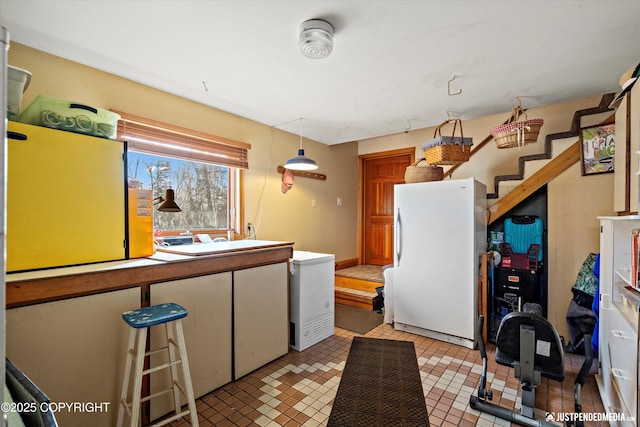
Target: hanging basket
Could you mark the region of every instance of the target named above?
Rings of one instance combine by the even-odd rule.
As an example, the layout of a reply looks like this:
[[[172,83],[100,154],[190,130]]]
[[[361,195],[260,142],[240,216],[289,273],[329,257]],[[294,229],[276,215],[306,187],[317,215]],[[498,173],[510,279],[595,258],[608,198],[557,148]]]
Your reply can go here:
[[[473,146],[472,138],[465,138],[463,135],[462,122],[458,119],[453,120],[448,120],[439,125],[434,132],[434,138],[424,143],[422,146],[427,163],[434,165],[455,165],[463,163],[469,160],[472,144]],[[451,136],[441,136],[441,128],[452,121],[454,122],[453,130]],[[460,136],[455,136],[458,125],[460,130]]]
[[[544,122],[543,119],[534,119],[528,120],[525,112],[519,107],[514,107],[512,114],[507,123],[491,128],[490,133],[493,137],[498,149],[520,147],[537,142],[541,126]],[[516,121],[517,117],[522,113],[526,116],[524,121]]]
[[[442,181],[444,178],[444,171],[442,167],[427,164],[419,165],[427,159],[423,158],[406,168],[405,175],[405,183],[429,182],[432,181]]]

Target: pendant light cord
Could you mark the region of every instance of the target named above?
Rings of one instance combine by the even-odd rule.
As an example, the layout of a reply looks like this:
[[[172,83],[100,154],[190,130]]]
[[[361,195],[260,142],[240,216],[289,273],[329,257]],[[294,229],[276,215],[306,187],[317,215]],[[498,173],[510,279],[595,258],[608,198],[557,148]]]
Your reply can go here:
[[[299,123],[299,129],[300,145],[300,149],[303,149],[302,140],[302,122],[303,118],[301,117],[300,116]]]
[[[275,127],[271,125],[270,133],[270,137],[268,153],[267,164],[265,170],[263,183],[261,188],[256,207],[254,218],[255,223],[253,229],[253,238],[255,239],[257,235],[257,232],[260,226],[263,210],[263,198],[269,174],[270,169],[274,136]],[[248,232],[246,239],[251,239],[251,236]]]

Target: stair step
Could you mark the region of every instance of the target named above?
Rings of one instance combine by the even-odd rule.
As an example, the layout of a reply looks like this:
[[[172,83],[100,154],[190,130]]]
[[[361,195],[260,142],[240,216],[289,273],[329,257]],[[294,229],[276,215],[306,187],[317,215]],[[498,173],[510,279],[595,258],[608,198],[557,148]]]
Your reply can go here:
[[[524,175],[524,181],[530,177],[541,169],[547,164],[549,163],[551,159],[541,159],[539,160],[530,160],[525,162]]]
[[[506,181],[501,181],[499,184],[499,194],[501,195],[505,195],[509,193],[513,190],[518,186],[524,182],[524,180],[508,180]]]
[[[377,282],[343,276],[336,274],[334,278],[334,283],[336,288],[340,287],[345,288],[353,289],[375,293],[376,288],[384,285],[384,283]]]
[[[577,136],[571,136],[573,137],[554,139],[551,147],[552,153],[552,158],[562,153],[574,144],[578,138]]]
[[[498,193],[500,197],[508,194],[549,163],[552,159],[540,159],[538,160],[529,160],[525,162],[524,169],[523,179],[517,180],[506,180],[498,182]],[[498,202],[499,198],[495,199],[488,199],[488,208]]]
[[[373,298],[377,296],[377,292],[371,292],[355,289],[336,286],[335,289],[335,302],[338,303],[361,308],[369,310],[373,310]]]
[[[546,159],[528,160],[524,163],[524,168],[523,179],[519,180],[505,180],[499,182],[497,190],[499,197],[494,199],[488,199],[488,206],[490,207],[498,202],[501,197],[509,193],[537,172],[543,168],[555,157],[563,152],[574,144],[576,140],[576,136],[572,137],[556,139],[555,138],[552,146],[553,154],[550,158]]]

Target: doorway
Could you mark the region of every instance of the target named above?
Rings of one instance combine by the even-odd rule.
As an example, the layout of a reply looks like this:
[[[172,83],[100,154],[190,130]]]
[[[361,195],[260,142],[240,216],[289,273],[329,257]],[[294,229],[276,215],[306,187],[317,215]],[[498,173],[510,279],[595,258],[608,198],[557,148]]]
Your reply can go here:
[[[489,314],[488,331],[490,341],[495,343],[495,335],[499,326],[501,310],[509,311],[520,302],[517,298],[522,298],[522,303],[529,302],[537,302],[542,308],[544,318],[548,316],[548,282],[547,213],[547,185],[544,185],[530,196],[506,213],[500,220],[496,221],[487,227],[487,231],[490,236],[492,232],[504,232],[506,218],[529,217],[539,218],[542,222],[542,262],[540,268],[528,270],[519,270],[512,268],[496,266],[492,274],[493,281],[489,283],[489,294],[487,310]],[[510,302],[506,292],[510,293],[512,298]],[[505,306],[500,308],[501,302]]]
[[[415,148],[410,148],[360,156],[361,196],[361,209],[359,237],[359,264],[382,265],[393,264],[394,228],[393,219],[394,185],[404,183],[404,178],[406,167],[412,164],[415,158]]]

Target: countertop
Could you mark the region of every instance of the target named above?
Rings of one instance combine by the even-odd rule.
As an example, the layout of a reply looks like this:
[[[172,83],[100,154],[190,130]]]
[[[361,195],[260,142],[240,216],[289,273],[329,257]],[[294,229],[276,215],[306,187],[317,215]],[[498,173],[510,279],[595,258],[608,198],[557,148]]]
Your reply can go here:
[[[9,308],[62,299],[135,287],[147,288],[150,284],[197,276],[236,270],[289,261],[293,254],[293,242],[254,240],[237,240],[232,241],[209,243],[199,243],[159,248],[155,254],[146,258],[115,261],[6,274],[6,307]]]
[[[206,243],[197,243],[186,245],[159,247],[155,255],[143,258],[96,263],[76,266],[52,268],[25,272],[7,273],[6,278],[7,283],[18,281],[80,274],[127,268],[157,265],[168,262],[193,260],[195,257],[220,255],[233,252],[254,250],[293,245],[292,242],[269,241],[259,240],[237,240],[224,242]]]
[[[268,241],[260,240],[248,240],[240,240],[224,241],[209,243],[197,243],[185,245],[167,246],[158,246],[158,252],[182,255],[193,256],[214,255],[224,253],[254,249],[261,249],[282,246],[292,245],[291,242]]]
[[[154,259],[154,257],[145,258],[105,262],[90,264],[76,266],[52,268],[32,271],[11,273],[7,273],[5,277],[6,284],[18,281],[29,280],[41,278],[55,277],[72,275],[127,268],[155,265],[161,264],[164,261]]]

